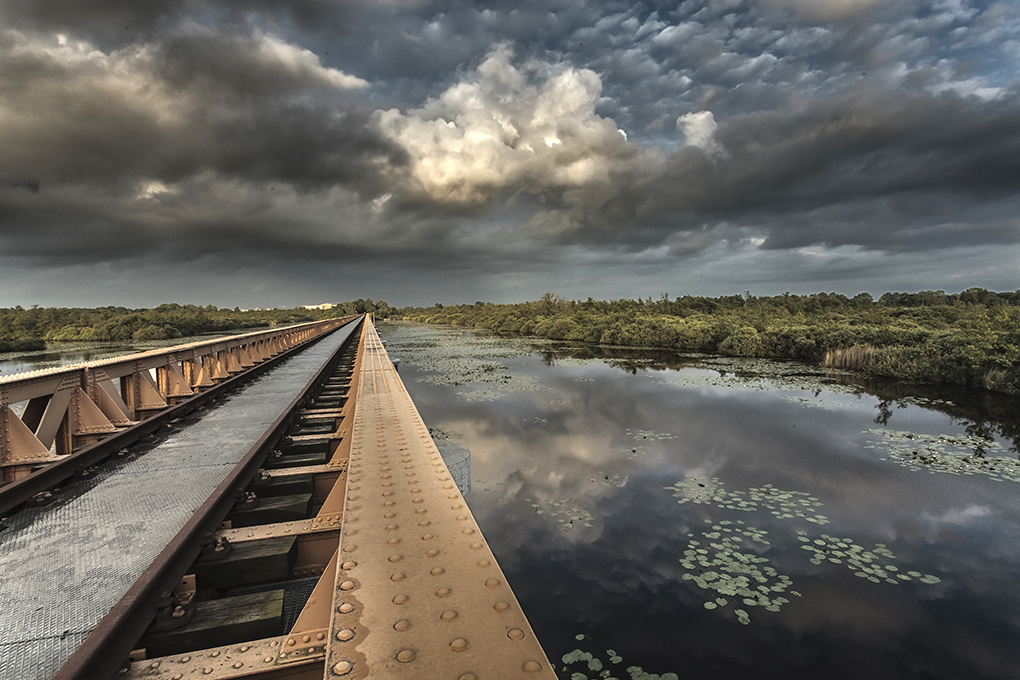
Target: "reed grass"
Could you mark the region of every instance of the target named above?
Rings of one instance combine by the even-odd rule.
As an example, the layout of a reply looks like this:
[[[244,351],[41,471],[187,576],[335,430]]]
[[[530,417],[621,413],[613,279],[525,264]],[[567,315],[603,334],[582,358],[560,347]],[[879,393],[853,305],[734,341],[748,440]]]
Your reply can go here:
[[[822,363],[824,367],[866,371],[870,369],[874,362],[876,354],[876,348],[870,345],[855,345],[848,348],[838,348],[827,351]]]

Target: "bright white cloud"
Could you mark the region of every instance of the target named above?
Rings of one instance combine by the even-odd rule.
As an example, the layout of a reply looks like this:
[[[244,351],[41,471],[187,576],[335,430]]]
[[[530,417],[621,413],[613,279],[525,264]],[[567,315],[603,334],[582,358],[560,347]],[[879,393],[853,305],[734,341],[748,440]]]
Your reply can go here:
[[[682,131],[686,139],[686,145],[699,147],[707,153],[716,153],[721,150],[714,137],[718,126],[711,111],[702,111],[700,112],[690,112],[679,117],[676,122],[677,128]]]
[[[480,205],[511,187],[531,192],[555,191],[608,181],[613,161],[633,153],[614,121],[595,114],[595,106],[601,92],[601,79],[593,71],[533,61],[515,67],[510,46],[503,43],[493,49],[476,69],[421,108],[402,113],[395,109],[376,112],[376,122],[384,134],[407,150],[412,162],[407,171],[411,192],[422,192],[433,200],[449,204]]]

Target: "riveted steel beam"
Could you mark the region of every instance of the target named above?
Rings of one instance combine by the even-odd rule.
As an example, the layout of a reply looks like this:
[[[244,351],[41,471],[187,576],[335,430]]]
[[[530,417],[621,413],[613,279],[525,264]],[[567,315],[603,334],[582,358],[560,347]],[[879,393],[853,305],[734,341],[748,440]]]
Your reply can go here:
[[[349,467],[349,478],[324,676],[327,680],[357,678],[555,678],[555,673],[399,377],[371,323],[366,323]]]

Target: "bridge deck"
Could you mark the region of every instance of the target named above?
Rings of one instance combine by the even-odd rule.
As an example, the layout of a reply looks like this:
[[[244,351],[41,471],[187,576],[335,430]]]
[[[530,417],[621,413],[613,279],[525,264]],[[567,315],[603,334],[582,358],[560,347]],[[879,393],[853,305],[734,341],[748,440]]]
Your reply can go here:
[[[0,611],[0,677],[9,680],[49,679],[236,464],[352,330],[352,323],[231,394],[220,404],[209,407],[198,421],[185,427],[174,426],[131,448],[129,455],[106,462],[96,477],[69,485],[51,506],[24,510],[14,515],[0,538],[0,590],[4,594]]]
[[[375,331],[370,323],[365,331],[349,467],[347,497],[336,576],[325,678],[369,677],[395,679],[447,678],[464,680],[556,677],[548,660]]]

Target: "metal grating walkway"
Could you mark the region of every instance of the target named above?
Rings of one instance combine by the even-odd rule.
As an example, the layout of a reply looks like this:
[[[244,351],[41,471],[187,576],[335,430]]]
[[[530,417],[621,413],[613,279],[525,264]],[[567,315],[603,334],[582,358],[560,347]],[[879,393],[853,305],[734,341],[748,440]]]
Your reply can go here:
[[[21,510],[9,520],[9,528],[0,534],[0,678],[7,680],[44,680],[50,678],[174,536],[356,326],[353,322],[226,396],[219,404],[210,405],[192,425],[167,427],[149,439],[131,447],[127,456],[108,460],[94,478],[68,485],[50,507]]]

